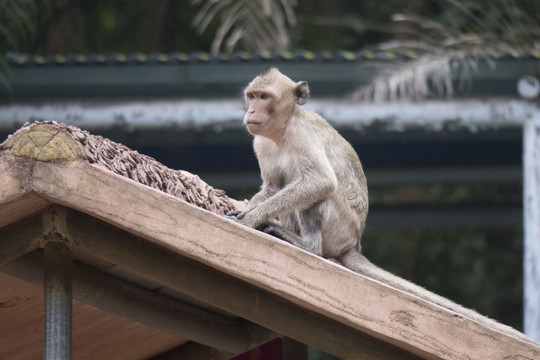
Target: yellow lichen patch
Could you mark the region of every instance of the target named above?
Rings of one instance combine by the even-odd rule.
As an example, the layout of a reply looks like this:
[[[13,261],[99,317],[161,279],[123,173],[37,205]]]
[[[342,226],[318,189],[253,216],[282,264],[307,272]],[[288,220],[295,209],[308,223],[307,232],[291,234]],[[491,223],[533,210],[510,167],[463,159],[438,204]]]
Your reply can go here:
[[[62,163],[73,163],[83,159],[83,150],[80,144],[76,141],[67,133],[61,129],[51,126],[41,125],[33,125],[16,133],[7,140],[4,146],[10,153],[18,156],[30,158],[40,161]]]

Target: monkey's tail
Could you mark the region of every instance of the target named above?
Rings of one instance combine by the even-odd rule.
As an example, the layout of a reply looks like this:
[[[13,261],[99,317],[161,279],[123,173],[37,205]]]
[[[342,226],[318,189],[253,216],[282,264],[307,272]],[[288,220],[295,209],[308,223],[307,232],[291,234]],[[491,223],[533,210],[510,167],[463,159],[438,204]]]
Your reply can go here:
[[[353,271],[410,294],[443,307],[459,314],[492,329],[509,335],[529,342],[534,342],[520,332],[508,326],[501,324],[470,309],[468,309],[449,300],[401,278],[373,264],[354,247],[338,259],[343,265]]]

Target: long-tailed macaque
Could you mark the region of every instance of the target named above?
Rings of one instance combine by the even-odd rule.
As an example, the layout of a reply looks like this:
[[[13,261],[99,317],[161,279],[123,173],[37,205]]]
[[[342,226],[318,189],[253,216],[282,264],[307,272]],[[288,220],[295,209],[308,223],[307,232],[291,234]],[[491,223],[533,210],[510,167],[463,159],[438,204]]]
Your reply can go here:
[[[522,333],[498,323],[402,279],[374,265],[361,254],[360,242],[368,211],[368,192],[366,180],[359,158],[348,142],[319,115],[300,107],[309,99],[309,88],[305,81],[295,82],[274,68],[269,68],[253,80],[246,88],[244,94],[246,112],[244,122],[248,130],[254,137],[253,145],[259,164],[263,182],[260,191],[250,201],[245,211],[233,214],[240,223],[275,235],[303,249],[320,256],[335,259],[349,269],[449,309],[489,327],[523,339],[527,339]]]

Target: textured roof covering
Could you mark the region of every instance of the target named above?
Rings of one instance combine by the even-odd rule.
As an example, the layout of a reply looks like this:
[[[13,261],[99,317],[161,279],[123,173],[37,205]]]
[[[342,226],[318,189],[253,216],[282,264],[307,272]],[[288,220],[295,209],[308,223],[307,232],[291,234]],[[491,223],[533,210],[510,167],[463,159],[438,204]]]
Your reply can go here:
[[[65,154],[69,157],[74,157],[102,167],[110,171],[179,198],[187,202],[218,214],[223,214],[236,209],[231,199],[226,196],[223,190],[215,189],[202,181],[199,177],[188,172],[172,170],[150,157],[139,153],[103,137],[93,135],[76,127],[51,121],[45,121],[32,124],[26,124],[18,131],[0,145],[0,151],[4,149],[18,151],[22,148],[32,147],[36,144],[47,150],[43,153],[34,155],[40,157],[48,157],[59,149],[56,148],[66,144],[80,144],[63,149]],[[54,160],[62,162],[67,160],[63,157],[54,157]],[[71,137],[71,141],[64,140],[65,136]],[[50,136],[52,131],[55,136]]]

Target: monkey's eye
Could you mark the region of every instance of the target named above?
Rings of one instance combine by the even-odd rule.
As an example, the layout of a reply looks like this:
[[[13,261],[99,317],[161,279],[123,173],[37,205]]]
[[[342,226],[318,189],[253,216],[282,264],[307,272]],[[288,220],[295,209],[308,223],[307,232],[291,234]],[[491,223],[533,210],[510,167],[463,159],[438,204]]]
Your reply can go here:
[[[248,99],[254,99],[254,95],[250,93],[251,94],[247,94]]]
[[[264,100],[268,99],[269,95],[268,97],[268,94],[264,93],[262,93],[260,97],[263,101]]]

